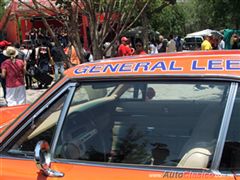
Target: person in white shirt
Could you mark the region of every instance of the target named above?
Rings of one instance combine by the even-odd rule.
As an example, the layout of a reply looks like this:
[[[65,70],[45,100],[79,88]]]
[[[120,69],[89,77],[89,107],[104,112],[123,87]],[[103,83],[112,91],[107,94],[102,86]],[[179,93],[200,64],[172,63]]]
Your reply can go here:
[[[149,45],[149,49],[148,53],[151,54],[157,54],[158,52],[157,46],[154,40],[153,39]]]
[[[167,51],[165,52],[176,52],[176,43],[174,39],[173,40],[173,35],[171,35],[170,34],[169,39],[167,46]]]
[[[220,41],[218,45],[218,49],[221,50],[225,49],[225,44],[224,37],[220,37]]]
[[[105,42],[103,46],[104,50],[108,48],[106,52],[105,51],[104,58],[110,58],[111,56],[112,48],[113,47],[107,48],[109,47],[111,43],[109,42]]]

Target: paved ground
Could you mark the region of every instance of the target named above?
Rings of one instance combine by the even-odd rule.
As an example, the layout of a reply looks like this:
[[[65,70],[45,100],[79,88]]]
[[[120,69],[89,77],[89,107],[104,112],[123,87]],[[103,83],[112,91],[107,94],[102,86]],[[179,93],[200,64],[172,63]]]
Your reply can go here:
[[[26,90],[27,98],[27,103],[31,104],[32,103],[40,96],[42,96],[40,95],[44,93],[42,92],[44,92],[48,89],[37,89],[36,85],[32,88],[34,89],[30,89]],[[3,93],[1,85],[0,86],[0,106],[2,106],[6,103],[3,97]]]

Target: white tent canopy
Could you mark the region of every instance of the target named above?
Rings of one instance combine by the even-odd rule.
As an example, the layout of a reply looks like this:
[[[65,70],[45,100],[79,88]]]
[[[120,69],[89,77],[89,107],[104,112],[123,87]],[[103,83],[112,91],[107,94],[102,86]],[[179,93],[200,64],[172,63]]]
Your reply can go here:
[[[205,29],[205,30],[200,31],[188,34],[187,33],[187,37],[200,36],[208,35],[223,36],[223,34],[222,34],[218,31],[209,29]]]

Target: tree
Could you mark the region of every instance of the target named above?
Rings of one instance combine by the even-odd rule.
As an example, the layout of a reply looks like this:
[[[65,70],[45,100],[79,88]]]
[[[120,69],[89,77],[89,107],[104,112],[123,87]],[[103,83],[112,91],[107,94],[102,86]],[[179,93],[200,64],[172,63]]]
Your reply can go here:
[[[238,0],[211,0],[207,1],[197,0],[190,0],[184,5],[186,5],[185,12],[187,19],[186,23],[189,30],[195,31],[209,28],[212,29],[216,29],[220,30],[228,28],[235,29],[239,29],[240,19],[239,9],[240,7],[240,1]]]
[[[156,1],[152,1],[148,4],[147,9],[146,7],[141,15],[141,20],[143,28],[143,41],[146,47],[144,48],[148,49],[148,44],[149,40],[148,35],[148,30],[152,28],[151,24],[150,22],[155,20],[157,14],[161,14],[164,9],[169,6],[172,5],[176,4],[176,0],[158,0]],[[139,4],[144,3],[144,0],[140,1],[139,0]]]
[[[223,28],[228,28],[239,29],[240,19],[239,9],[240,7],[240,1],[238,0],[211,0],[212,6],[212,10],[211,8],[212,13],[210,13],[211,17],[211,20],[214,26],[220,29]]]
[[[151,24],[153,28],[154,29],[164,35],[167,36],[171,34],[176,35],[184,35],[185,33],[185,23],[186,19],[185,16],[184,9],[181,4],[176,4],[174,5],[165,7],[161,12],[156,12],[153,19],[151,19]]]
[[[85,62],[83,46],[80,35],[79,21],[82,16],[86,17],[89,26],[90,36],[91,43],[90,46],[93,52],[94,59],[101,59],[105,51],[109,50],[107,49],[103,50],[103,46],[108,37],[111,35],[112,37],[109,48],[119,39],[124,30],[129,29],[139,17],[143,11],[146,7],[150,0],[146,0],[144,4],[140,8],[136,8],[138,4],[138,0],[72,0],[58,0],[54,1],[50,0],[47,0],[47,4],[43,4],[36,0],[32,0],[34,6],[31,6],[23,0],[19,0],[20,3],[37,12],[42,16],[42,19],[47,29],[56,41],[57,41],[56,37],[54,33],[48,23],[46,18],[54,14],[54,18],[63,24],[63,25],[67,30],[70,42],[72,43],[76,50],[77,54],[80,58],[82,62]]]

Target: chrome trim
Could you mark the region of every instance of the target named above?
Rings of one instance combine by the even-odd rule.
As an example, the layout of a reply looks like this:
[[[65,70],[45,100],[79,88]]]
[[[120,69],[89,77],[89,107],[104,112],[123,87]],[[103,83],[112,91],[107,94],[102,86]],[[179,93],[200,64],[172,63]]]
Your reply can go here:
[[[74,86],[75,86],[76,83],[69,83],[65,85],[66,86],[61,89],[59,93],[58,93],[40,109],[26,122],[7,140],[0,148],[0,151],[2,151],[16,136],[29,125],[34,122],[34,119],[40,114],[52,103],[61,95],[66,91],[67,91],[69,87]]]
[[[212,172],[215,176],[224,177],[232,177],[235,175],[231,172],[227,173],[223,173],[218,170],[212,170]]]
[[[222,154],[225,142],[226,136],[227,136],[228,128],[230,121],[233,108],[237,91],[238,89],[238,83],[232,82],[230,88],[229,94],[224,112],[223,119],[222,117],[222,122],[216,146],[212,163],[211,168],[214,171],[218,171],[219,166],[221,161]]]
[[[64,106],[61,112],[56,131],[54,136],[52,145],[51,150],[51,158],[52,158],[55,151],[55,150],[59,136],[60,136],[62,126],[63,126],[64,121],[67,114],[68,110],[69,107],[75,91],[77,84],[76,82],[75,85],[70,87],[69,86],[69,91],[70,91],[65,101]]]
[[[233,173],[235,177],[238,176],[236,177],[240,177],[240,173],[234,173],[236,172]],[[226,174],[226,173],[225,172],[225,174]]]
[[[210,169],[189,168],[185,168],[169,166],[162,166],[158,165],[154,166],[144,165],[127,164],[115,163],[117,164],[111,163],[90,162],[75,160],[77,161],[72,160],[68,160],[60,159],[62,160],[57,159],[55,162],[59,163],[70,164],[78,165],[82,166],[97,167],[107,168],[116,169],[120,169],[137,170],[144,171],[165,172],[184,173],[188,173],[199,174],[203,173],[211,175],[215,175],[217,177],[222,177],[226,176],[229,177],[233,177],[233,174],[222,174],[218,171],[214,171]]]
[[[54,177],[62,177],[65,175],[61,172],[59,172],[52,169],[49,167],[51,166],[50,147],[47,141],[43,140],[41,141],[39,141],[36,146],[34,152],[34,159],[36,163],[37,167],[45,176]]]
[[[108,168],[115,169],[121,169],[138,170],[153,171],[160,172],[164,171],[165,172],[190,172],[197,173],[201,172],[212,173],[212,170],[208,169],[204,169],[184,168],[180,167],[155,165],[153,166],[149,165],[137,164],[131,164],[115,163],[99,162],[89,161],[89,162],[81,160],[62,159],[55,159],[55,161],[51,161],[57,163],[71,164],[83,166],[96,167]]]

